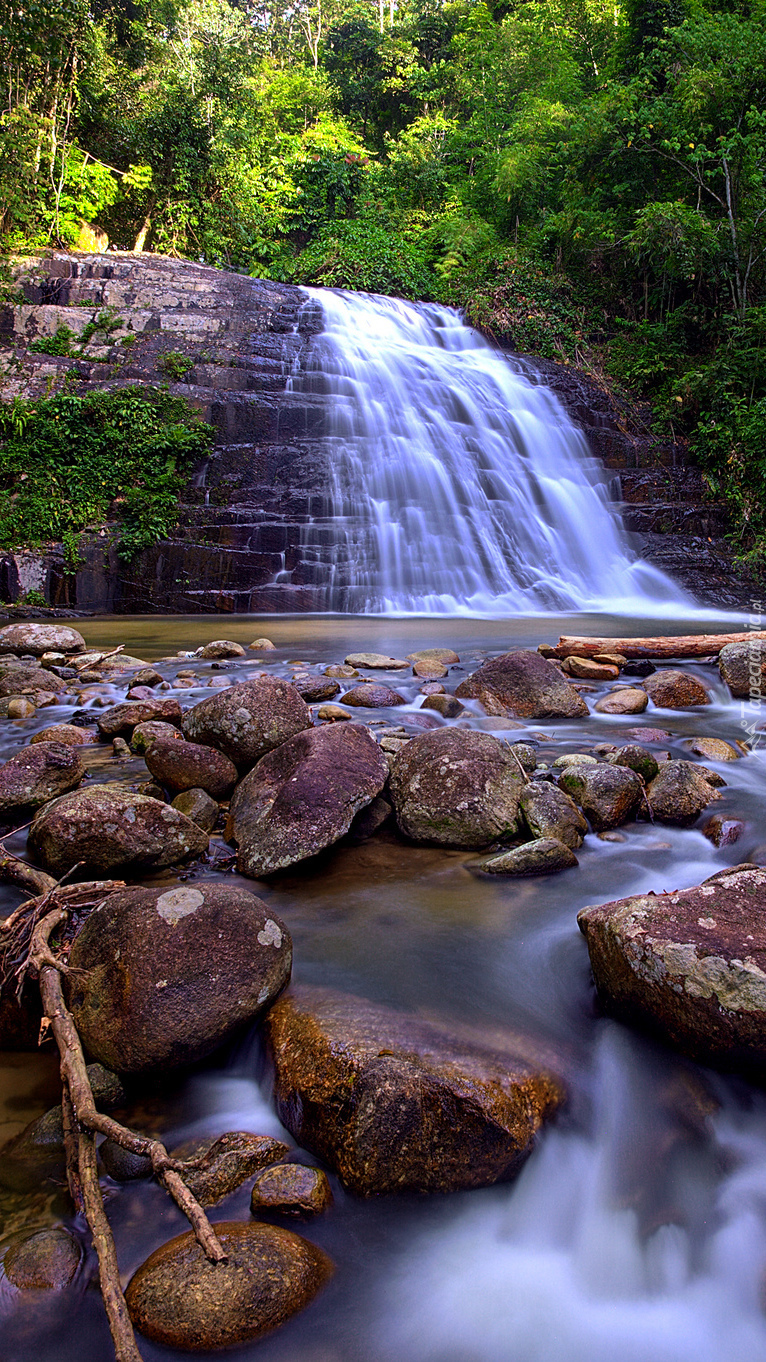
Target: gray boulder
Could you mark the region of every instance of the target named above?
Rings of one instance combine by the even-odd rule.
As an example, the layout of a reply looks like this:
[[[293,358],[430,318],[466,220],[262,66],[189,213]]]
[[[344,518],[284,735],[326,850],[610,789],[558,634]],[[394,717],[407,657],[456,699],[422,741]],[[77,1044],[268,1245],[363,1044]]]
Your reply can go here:
[[[671,761],[662,764],[657,774],[648,786],[647,797],[654,817],[660,821],[684,826],[692,824],[707,805],[721,797],[706,779],[702,768],[686,761]]]
[[[460,699],[477,699],[482,701],[485,694],[520,718],[540,719],[582,717],[588,714],[586,703],[554,665],[536,652],[520,651],[508,653],[487,662],[457,687],[455,694]]]
[[[520,795],[520,808],[527,826],[533,838],[556,839],[572,850],[580,847],[588,830],[588,824],[580,811],[567,793],[556,785],[536,781],[525,784]]]
[[[560,786],[582,810],[596,833],[618,827],[634,815],[643,798],[643,782],[637,773],[627,767],[600,764],[592,766],[573,766],[565,769],[560,778]]]
[[[752,690],[753,698],[761,699],[766,693],[766,639],[755,639],[727,644],[720,652],[718,660],[719,673],[735,698],[747,698]]]
[[[491,735],[467,729],[441,728],[413,738],[404,746],[395,760],[390,780],[390,793],[399,826],[403,833],[414,840],[478,851],[495,841],[507,840],[516,832],[522,783],[517,764],[507,747]]]
[[[186,740],[217,748],[241,769],[249,769],[264,755],[312,725],[311,712],[295,688],[286,681],[266,676],[253,681],[240,683],[210,697],[187,711],[182,724],[182,731]]]
[[[38,812],[30,829],[28,845],[32,856],[57,878],[82,862],[81,875],[88,877],[159,869],[201,854],[208,848],[208,837],[187,817],[171,806],[128,790],[124,786],[107,784],[67,794],[51,802]]]
[[[547,837],[536,839],[520,846],[471,864],[468,868],[475,873],[490,875],[525,876],[554,873],[579,865],[577,859],[571,848],[556,838]]]
[[[6,626],[0,630],[0,653],[13,652],[41,657],[45,652],[77,653],[84,652],[86,647],[85,641],[78,631],[66,625],[28,622],[22,622]]]
[[[76,747],[58,742],[32,744],[16,753],[0,767],[0,820],[6,820],[25,810],[36,810],[49,801],[77,787],[85,776],[86,768]]]

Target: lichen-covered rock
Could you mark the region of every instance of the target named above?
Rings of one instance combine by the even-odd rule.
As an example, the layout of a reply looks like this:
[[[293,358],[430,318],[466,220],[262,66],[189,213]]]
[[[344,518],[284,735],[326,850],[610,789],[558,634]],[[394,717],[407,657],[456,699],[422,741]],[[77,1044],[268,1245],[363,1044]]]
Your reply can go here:
[[[349,830],[354,816],[380,792],[388,775],[387,761],[367,728],[354,723],[324,725],[298,734],[259,761],[256,767],[240,782],[232,799],[226,835],[238,845],[238,869],[253,878],[280,869],[313,855],[334,843]]]
[[[138,1073],[186,1065],[204,1057],[241,1026],[256,1019],[273,1002],[290,977],[292,951],[289,931],[258,898],[243,889],[217,883],[172,888],[131,888],[111,895],[87,919],[73,942],[69,961],[75,972],[65,977],[68,1002],[86,1050],[94,1058],[119,1073]]]
[[[281,1163],[266,1169],[257,1176],[251,1193],[251,1210],[255,1214],[265,1210],[301,1219],[323,1213],[333,1202],[332,1192],[328,1178],[322,1170],[295,1163]]]
[[[206,1352],[248,1342],[271,1332],[308,1305],[334,1272],[332,1262],[318,1247],[288,1230],[265,1224],[217,1223],[215,1229],[228,1257],[224,1264],[209,1262],[192,1231],[179,1236],[158,1248],[134,1274],[125,1293],[132,1324],[147,1338],[171,1348],[186,1351]]]
[[[644,683],[647,693],[653,704],[657,707],[673,709],[682,709],[710,704],[710,696],[702,683],[689,672],[676,669],[662,669],[654,672]]]
[[[237,643],[229,640],[214,640],[199,649],[197,655],[204,660],[214,659],[224,659],[246,656],[246,649]]]
[[[766,639],[753,638],[746,641],[731,643],[724,646],[718,657],[719,673],[735,698],[746,698],[752,693],[754,698],[761,699],[766,689]]]
[[[369,682],[348,690],[341,697],[344,705],[367,708],[386,708],[407,703],[405,697],[384,685]]]
[[[206,1207],[214,1205],[232,1192],[255,1173],[281,1161],[289,1152],[288,1146],[274,1138],[241,1131],[230,1131],[213,1140],[207,1139],[187,1143],[171,1151],[172,1157],[185,1160],[201,1160],[197,1168],[184,1173],[184,1181],[199,1203]]]
[[[215,748],[201,744],[160,738],[151,744],[144,755],[147,768],[155,779],[168,790],[177,793],[196,788],[204,790],[214,799],[219,800],[227,798],[235,786],[238,776],[237,768],[229,758]]]
[[[183,736],[179,728],[168,722],[160,720],[147,720],[140,723],[133,729],[130,741],[131,750],[142,756],[148,749],[152,743],[161,739],[167,741],[184,741]]]
[[[560,785],[581,809],[596,832],[610,830],[623,824],[634,814],[642,800],[644,787],[639,775],[628,767],[599,764],[593,766],[576,766],[565,769],[560,779]]]
[[[617,749],[606,757],[607,762],[614,765],[628,767],[638,773],[645,782],[649,782],[658,774],[659,764],[654,756],[644,748],[637,744],[628,744]]]
[[[67,688],[66,682],[52,672],[38,667],[24,665],[0,670],[0,697],[30,695],[47,692],[55,695],[64,693]]]
[[[281,679],[265,676],[256,680],[237,684],[204,700],[185,713],[182,725],[183,736],[189,741],[214,747],[225,754],[241,769],[249,769],[264,755],[302,731],[312,727],[311,712],[293,685]]]
[[[390,780],[391,797],[400,829],[413,840],[431,842],[463,849],[479,850],[495,841],[507,840],[516,831],[522,781],[515,761],[507,748],[491,735],[466,729],[442,728],[411,739],[396,758]]]
[[[138,725],[150,720],[159,720],[176,725],[180,724],[182,715],[180,704],[175,698],[165,698],[153,697],[147,700],[124,702],[101,711],[97,719],[97,726],[102,737],[106,740],[112,740],[118,736],[130,738],[134,730]]]
[[[661,765],[656,776],[647,787],[647,798],[654,818],[660,821],[680,825],[691,825],[708,804],[720,798],[717,792],[709,783],[699,766],[684,761],[670,761]]]
[[[487,857],[468,866],[475,873],[490,875],[524,876],[554,873],[579,865],[577,859],[570,846],[553,837],[545,837],[536,839],[507,851]]]
[[[648,707],[648,695],[643,689],[636,687],[622,687],[608,693],[597,700],[594,706],[595,711],[599,713],[618,715],[641,713]]]
[[[78,631],[66,625],[28,622],[22,622],[5,626],[0,631],[0,653],[12,653],[29,654],[39,657],[49,651],[64,653],[80,653],[85,651],[86,646],[85,641]]]
[[[62,1228],[45,1228],[32,1231],[24,1231],[12,1236],[3,1254],[3,1267],[6,1278],[12,1286],[22,1290],[63,1290],[71,1284],[77,1273],[83,1256],[80,1244],[69,1232]]]
[[[81,862],[81,875],[88,877],[163,868],[204,852],[209,844],[207,835],[179,811],[156,800],[131,792],[121,785],[104,785],[63,795],[41,809],[31,825],[28,844],[32,857],[58,878]]]
[[[750,1072],[762,1082],[766,1073],[766,870],[736,868],[719,874],[696,887],[671,893],[636,896],[581,910],[577,920],[585,936],[599,996],[605,1009],[629,1023],[645,1026],[701,1062]]]
[[[487,662],[458,686],[455,693],[459,699],[482,699],[483,695],[491,696],[501,705],[520,718],[547,719],[561,717],[569,718],[585,716],[588,712],[585,702],[554,665],[536,652],[521,651],[508,653]]]
[[[77,749],[64,743],[48,742],[29,746],[16,753],[0,766],[0,820],[6,820],[25,810],[34,810],[61,795],[76,788],[84,779],[86,768]]]
[[[298,1142],[325,1161],[352,1191],[364,1196],[395,1192],[444,1192],[487,1185],[513,1176],[532,1149],[539,1129],[564,1099],[563,1085],[517,1037],[514,1046],[486,1046],[420,1019],[328,989],[300,987],[280,1000],[268,1013],[266,1031],[275,1066],[275,1089],[279,1115]]]
[[[61,723],[48,726],[32,736],[30,740],[32,745],[43,743],[57,743],[72,746],[86,745],[94,742],[95,738],[92,731],[70,724]]]
[[[206,791],[200,788],[192,788],[177,795],[172,801],[172,805],[192,821],[205,832],[210,833],[216,825],[219,813],[219,805]]]
[[[580,847],[588,830],[587,822],[573,801],[564,790],[555,785],[540,781],[534,781],[524,785],[520,795],[520,808],[527,826],[533,838],[540,839],[555,838],[569,848],[576,849]]]

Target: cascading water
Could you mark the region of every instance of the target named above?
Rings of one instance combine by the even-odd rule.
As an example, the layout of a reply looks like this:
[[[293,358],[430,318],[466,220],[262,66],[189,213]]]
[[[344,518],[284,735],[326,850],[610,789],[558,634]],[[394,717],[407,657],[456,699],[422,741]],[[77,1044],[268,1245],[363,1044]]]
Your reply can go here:
[[[302,547],[316,565],[316,579],[327,609],[357,612],[498,615],[569,609],[618,609],[624,612],[656,612],[658,606],[688,606],[688,598],[663,574],[635,557],[588,444],[547,387],[533,385],[451,309],[369,295],[312,290],[324,313],[325,328],[302,358],[291,383],[294,389],[329,397],[330,484],[326,519],[306,525]]]

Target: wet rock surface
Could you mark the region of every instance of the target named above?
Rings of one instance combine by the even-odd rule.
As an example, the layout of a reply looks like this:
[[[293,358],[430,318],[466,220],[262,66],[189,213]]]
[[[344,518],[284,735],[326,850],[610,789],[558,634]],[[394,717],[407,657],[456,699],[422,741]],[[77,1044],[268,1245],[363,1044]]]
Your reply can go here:
[[[69,1286],[78,1272],[82,1259],[82,1249],[78,1241],[69,1232],[62,1228],[36,1230],[27,1234],[21,1233],[13,1237],[4,1251],[0,1243],[0,1248],[5,1276],[12,1286],[21,1290],[43,1290],[60,1291]]]
[[[736,642],[725,645],[721,650],[718,657],[719,672],[723,681],[728,685],[733,697],[738,698],[749,697],[751,690],[756,698],[761,697],[766,689],[766,640],[753,638],[744,642]]]
[[[563,789],[581,809],[595,832],[604,831],[618,827],[636,813],[643,798],[643,784],[637,773],[627,767],[599,764],[594,766],[575,766],[565,769],[560,778],[560,784]]]
[[[485,663],[458,686],[455,693],[459,699],[481,699],[485,693],[518,717],[541,719],[578,717],[587,715],[587,707],[583,699],[553,664],[535,652],[520,651],[506,654]]]
[[[0,666],[0,697],[44,693],[62,694],[67,690],[66,682],[49,670],[27,664],[4,668]]]
[[[347,690],[341,697],[343,704],[358,708],[383,708],[392,707],[406,703],[405,697],[388,687],[380,684],[372,683],[367,683]]]
[[[298,1142],[322,1158],[353,1192],[365,1196],[391,1192],[442,1192],[486,1185],[513,1176],[532,1149],[537,1132],[564,1099],[562,1082],[529,1057],[520,1041],[516,1051],[481,1046],[430,1023],[326,988],[296,987],[267,1014],[266,1031],[275,1066],[275,1091],[280,1117]]]
[[[645,690],[635,687],[621,687],[598,699],[595,703],[594,708],[596,712],[615,715],[641,713],[648,707],[648,696]]]
[[[496,840],[508,839],[516,829],[522,783],[516,763],[508,749],[492,736],[474,731],[445,728],[421,735],[408,742],[396,758],[390,780],[391,797],[399,827],[410,839],[466,849],[481,849]]]
[[[56,797],[74,789],[80,785],[85,775],[85,767],[76,747],[58,742],[32,744],[13,756],[0,767],[0,820],[6,820],[26,810],[35,810]]]
[[[540,875],[558,872],[578,865],[577,859],[570,846],[552,836],[535,839],[520,846],[473,863],[469,867],[473,872],[488,875],[504,875],[513,876]]]
[[[583,839],[588,830],[588,823],[574,802],[564,790],[552,784],[531,781],[522,788],[520,795],[520,807],[525,823],[533,838],[554,838],[568,847],[575,850],[582,845]]]
[[[279,1163],[289,1152],[288,1146],[279,1140],[249,1132],[233,1131],[224,1134],[213,1141],[207,1140],[191,1142],[172,1151],[172,1157],[182,1159],[201,1159],[199,1167],[184,1173],[184,1182],[203,1207],[213,1206],[232,1192],[251,1176],[270,1165]]]
[[[257,897],[242,889],[209,882],[170,889],[133,888],[112,895],[88,917],[72,946],[69,965],[83,973],[67,976],[67,998],[78,1030],[89,1055],[119,1073],[140,1073],[185,1065],[202,1058],[240,1027],[261,1015],[289,980],[292,958],[291,939],[286,927]]]
[[[48,651],[56,651],[64,653],[83,653],[86,647],[85,641],[80,633],[70,626],[64,624],[24,622],[5,626],[0,631],[0,653],[16,652],[40,657]]]
[[[311,712],[292,684],[267,675],[255,681],[239,683],[201,702],[186,712],[182,725],[183,736],[189,741],[211,746],[222,752],[241,769],[249,769],[264,755],[302,731],[311,727]]]
[[[646,678],[644,685],[649,698],[656,707],[674,709],[682,709],[710,704],[710,696],[702,683],[690,673],[676,669],[662,669],[654,672],[651,676]]]
[[[118,871],[135,873],[166,867],[201,854],[208,848],[208,837],[189,819],[175,808],[130,791],[119,785],[100,785],[87,790],[70,793],[44,806],[37,814],[30,829],[28,847],[35,860],[57,878],[80,863],[80,875],[102,876]]]
[[[203,1352],[228,1347],[263,1337],[309,1304],[334,1271],[331,1261],[318,1247],[290,1231],[272,1225],[225,1222],[214,1227],[228,1256],[225,1264],[211,1264],[191,1232],[182,1235],[159,1247],[134,1274],[126,1290],[127,1307],[136,1329],[155,1342],[186,1351]]]
[[[108,708],[100,713],[96,720],[99,732],[104,739],[111,740],[118,736],[130,738],[134,729],[140,724],[150,720],[159,720],[167,723],[180,724],[182,713],[180,704],[175,698],[153,698],[147,700],[125,702]]]
[[[283,1215],[301,1219],[323,1213],[333,1202],[332,1191],[327,1176],[322,1170],[293,1163],[282,1163],[267,1169],[256,1177],[251,1196],[251,1209],[254,1215],[264,1211],[278,1212]]]
[[[654,817],[661,821],[683,826],[692,824],[706,806],[720,797],[706,779],[701,768],[685,761],[669,761],[660,767],[657,775],[648,785],[647,798]]]

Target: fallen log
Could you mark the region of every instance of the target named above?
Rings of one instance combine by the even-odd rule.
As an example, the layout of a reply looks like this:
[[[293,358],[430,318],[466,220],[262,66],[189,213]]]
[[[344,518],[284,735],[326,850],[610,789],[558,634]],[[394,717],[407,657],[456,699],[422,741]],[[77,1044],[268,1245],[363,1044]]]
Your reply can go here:
[[[629,659],[669,659],[702,657],[719,653],[724,646],[731,643],[745,643],[755,639],[766,639],[766,631],[748,631],[743,633],[711,634],[659,637],[627,638],[592,638],[573,636],[561,636],[557,647],[548,649],[544,645],[540,650],[545,656],[563,659],[572,656],[592,657],[602,653],[619,654]]]

